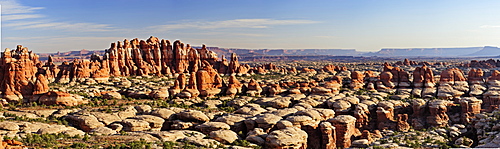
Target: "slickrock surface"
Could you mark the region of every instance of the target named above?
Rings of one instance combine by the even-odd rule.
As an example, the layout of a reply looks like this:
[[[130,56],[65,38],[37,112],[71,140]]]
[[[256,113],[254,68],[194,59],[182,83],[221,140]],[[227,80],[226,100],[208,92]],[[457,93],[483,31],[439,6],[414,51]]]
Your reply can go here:
[[[0,58],[0,87],[3,109],[0,124],[0,131],[8,145],[22,146],[17,142],[8,141],[14,139],[32,147],[63,147],[94,146],[109,147],[116,143],[129,147],[138,144],[155,148],[187,148],[191,147],[220,148],[315,148],[321,149],[344,148],[416,148],[477,147],[500,147],[499,139],[500,73],[497,69],[498,61],[490,60],[467,63],[452,61],[417,62],[407,59],[400,61],[331,62],[327,61],[308,62],[304,61],[254,63],[240,62],[237,54],[231,54],[228,58],[220,57],[204,45],[198,48],[185,43],[151,37],[145,40],[134,39],[115,42],[101,55],[92,55],[91,59],[57,63],[50,56],[46,62],[38,61],[38,56],[25,47],[19,46],[14,50],[6,49]],[[36,137],[46,138],[45,143],[32,143]]]

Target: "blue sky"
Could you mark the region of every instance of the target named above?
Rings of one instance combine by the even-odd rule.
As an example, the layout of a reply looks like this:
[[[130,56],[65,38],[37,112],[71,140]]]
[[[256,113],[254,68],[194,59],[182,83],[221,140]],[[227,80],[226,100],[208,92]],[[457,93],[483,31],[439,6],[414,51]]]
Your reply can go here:
[[[173,40],[179,39],[194,46],[206,45],[230,48],[275,49],[304,49],[308,48],[325,49],[341,48],[346,49],[356,49],[360,51],[376,51],[382,48],[408,48],[497,46],[500,42],[500,1],[494,0],[418,0],[412,1],[390,0],[284,0],[153,0],[145,2],[134,0],[60,0],[42,1],[38,0],[0,0],[2,7],[2,48],[13,48],[19,43],[38,53],[87,49],[92,50],[102,50],[109,47],[110,43],[120,40],[133,38],[146,39],[151,35],[161,38]]]

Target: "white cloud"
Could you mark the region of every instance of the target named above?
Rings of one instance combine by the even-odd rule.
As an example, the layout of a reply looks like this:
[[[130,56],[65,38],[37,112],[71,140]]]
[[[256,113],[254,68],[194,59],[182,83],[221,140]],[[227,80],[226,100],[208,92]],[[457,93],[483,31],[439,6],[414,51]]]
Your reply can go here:
[[[37,14],[17,14],[15,15],[8,15],[2,16],[2,21],[21,20],[26,19],[38,18],[41,18],[45,16]]]
[[[304,24],[308,24],[319,23],[318,21],[304,20],[285,20],[265,19],[233,19],[235,20],[215,21],[205,21],[187,22],[172,24],[151,26],[147,28],[160,31],[166,31],[178,29],[209,29],[230,28],[269,28],[270,26],[281,25],[289,25]]]
[[[1,0],[0,3],[2,7],[2,12],[1,10],[2,15],[16,14],[29,13],[34,13],[35,10],[44,9],[43,7],[36,7],[24,6],[20,4],[15,0]]]
[[[49,37],[35,37],[29,36],[31,37],[4,37],[1,39],[8,40],[16,40],[14,41],[20,40],[24,40],[39,39],[45,39]]]
[[[104,31],[109,31],[113,29],[114,28],[110,26],[105,24],[85,23],[76,23],[56,22],[41,22],[43,23],[39,23],[27,24],[23,26],[17,26],[16,29],[33,29],[37,28],[48,29],[54,28],[66,30],[77,31],[97,31],[95,32]]]
[[[44,22],[37,21],[29,22],[22,21],[20,22],[14,22],[6,24],[5,23],[1,25],[3,26],[1,27],[15,27],[24,26],[36,24],[40,24]]]
[[[0,3],[2,6],[2,19],[3,27],[12,27],[17,30],[28,29],[36,29],[59,30],[65,30],[75,32],[89,32],[96,31],[94,32],[109,31],[115,29],[109,25],[105,24],[89,23],[85,23],[77,22],[79,23],[67,22],[61,22],[46,20],[46,16],[36,13],[36,10],[43,9],[45,8],[41,7],[37,7],[25,6],[19,3],[15,0],[2,0]]]

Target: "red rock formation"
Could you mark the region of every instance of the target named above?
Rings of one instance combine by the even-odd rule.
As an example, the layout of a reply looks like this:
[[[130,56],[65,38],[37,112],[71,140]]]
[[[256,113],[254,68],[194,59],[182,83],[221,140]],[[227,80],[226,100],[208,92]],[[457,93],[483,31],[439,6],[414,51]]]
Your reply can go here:
[[[196,74],[197,79],[196,80],[197,88],[201,95],[205,97],[211,97],[215,95],[220,93],[220,89],[218,88],[222,87],[222,79],[217,72],[208,61],[204,60],[202,65],[202,69],[198,70]]]
[[[378,103],[377,112],[376,110],[377,116],[377,128],[380,130],[389,129],[393,130],[396,129],[396,122],[394,119],[394,104],[388,101],[382,101]]]
[[[479,68],[480,69],[471,69],[468,74],[468,80],[470,84],[484,84],[484,77],[483,79],[484,74],[483,70]]]
[[[361,135],[359,131],[355,126],[356,118],[352,116],[348,115],[339,115],[332,119],[327,120],[334,125],[336,131],[336,146],[342,148],[347,148],[351,146],[351,137],[354,135]]]
[[[44,66],[41,67],[44,70],[40,70],[40,68],[39,67],[39,71],[42,71],[45,72],[45,76],[49,82],[54,82],[58,76],[59,70],[57,66],[53,63],[53,59],[52,56],[49,55],[48,59]]]
[[[329,89],[330,89],[332,93],[337,94],[339,93],[342,86],[342,78],[339,76],[336,76],[332,77],[332,80],[325,82],[324,87],[324,88]]]
[[[16,101],[23,98],[28,98],[35,94],[42,94],[48,91],[48,83],[53,82],[65,83],[74,82],[106,82],[110,76],[153,75],[157,76],[166,75],[173,73],[199,73],[192,75],[200,77],[189,79],[192,81],[188,89],[192,91],[197,90],[201,92],[203,96],[213,96],[222,85],[222,79],[217,73],[236,73],[245,74],[251,69],[249,65],[240,65],[237,56],[233,53],[230,64],[224,59],[221,61],[217,61],[217,54],[208,50],[204,44],[201,49],[194,49],[188,44],[176,41],[172,44],[167,40],[151,37],[145,41],[137,39],[120,41],[111,44],[110,48],[105,51],[104,56],[91,55],[89,60],[74,60],[71,62],[65,62],[58,66],[53,63],[53,59],[50,55],[47,62],[42,65],[38,60],[38,56],[31,52],[26,48],[19,45],[15,50],[6,49],[2,54],[0,61],[0,87],[3,97],[11,101]],[[185,90],[185,79],[177,80],[176,85],[172,90]],[[266,66],[272,69],[276,69],[275,65],[270,64]]]
[[[240,64],[239,64],[237,55],[234,53],[232,53],[231,56],[231,60],[230,60],[227,72],[228,74],[237,73],[237,71],[240,66]]]
[[[415,96],[416,97],[434,97],[436,91],[434,87],[435,85],[434,76],[432,70],[425,65],[421,66],[423,67],[416,67],[414,72],[413,73],[413,85],[414,87],[411,94]]]
[[[322,70],[326,72],[337,73],[335,72],[340,70],[340,67],[332,65],[333,64],[328,64],[330,65],[325,65]]]
[[[429,101],[428,106],[429,104],[429,110],[430,114],[427,118],[427,122],[430,126],[435,127],[444,127],[448,125],[449,118],[447,114],[448,109],[448,105],[449,106],[453,104],[449,101],[443,100],[432,100],[434,101]]]
[[[186,78],[184,74],[180,74],[177,78],[174,83],[174,87],[173,85],[169,90],[169,93],[170,95],[175,97],[179,93],[186,87]]]
[[[303,73],[315,73],[316,71],[316,70],[308,68],[304,68],[300,71]]]
[[[263,67],[257,67],[255,71],[254,69],[254,73],[262,74],[266,74],[267,72],[265,68]]]
[[[219,62],[216,54],[212,51],[209,51],[204,44],[201,49],[192,48],[189,44],[185,44],[178,40],[171,44],[170,40],[160,40],[156,37],[151,37],[145,41],[137,39],[137,38],[130,41],[126,40],[122,42],[112,43],[110,48],[106,52],[104,60],[108,60],[110,72],[111,76],[147,75],[153,74],[160,75],[174,73],[196,72],[203,66],[202,62],[206,61],[221,73],[247,73],[250,68],[248,65],[244,65],[240,66],[236,54],[231,55],[231,62],[229,63],[224,58]]]
[[[197,79],[196,79],[197,77],[195,72],[192,72],[189,79],[187,86],[185,89],[185,91],[190,93],[191,95],[190,99],[191,98],[199,97],[197,96],[201,93],[198,90]]]
[[[393,79],[393,74],[389,71],[385,71],[380,74],[380,78],[381,84],[380,84],[376,87],[379,89],[391,89],[395,87],[396,87],[396,83],[395,85],[391,80]]]
[[[252,95],[250,96],[260,95],[260,93],[261,93],[263,89],[261,88],[260,84],[253,79],[251,79],[247,86],[247,94]]]
[[[340,66],[340,71],[348,71],[347,67],[343,66],[341,68]]]
[[[491,76],[487,79],[488,90],[483,94],[483,99],[484,103],[483,107],[488,111],[492,111],[499,108],[500,102],[500,98],[498,89],[500,86],[500,71],[496,70],[492,70],[491,72]]]
[[[278,70],[278,67],[275,65],[271,63],[263,65],[265,69],[270,70]]]
[[[410,66],[419,65],[417,62],[413,61],[409,61],[408,59],[404,59],[403,63],[402,61],[399,61],[394,64],[396,66]],[[424,62],[427,63],[429,62]]]
[[[484,102],[474,97],[464,97],[459,100],[459,101],[462,108],[461,115],[461,121],[464,123],[471,123],[473,118],[475,118],[475,114],[479,114],[481,111],[481,104]]]
[[[496,70],[494,70],[491,72],[491,76],[489,77],[488,78],[488,82],[493,81],[499,81],[500,79],[500,71]]]
[[[38,73],[36,76],[36,80],[34,84],[34,88],[33,93],[34,95],[38,94],[42,94],[48,92],[50,88],[49,88],[48,84],[49,84],[48,80],[46,79],[44,74],[42,74]]]
[[[48,82],[44,76],[39,76],[44,74],[37,75],[38,69],[35,65],[41,66],[38,60],[38,56],[28,50],[28,48],[18,45],[16,50],[11,50],[7,48],[2,54],[0,61],[0,71],[2,75],[0,75],[0,91],[2,91],[3,98],[7,99],[9,101],[17,101],[24,98],[30,98],[34,92],[38,94],[48,92]]]
[[[357,105],[356,106],[354,110],[354,116],[356,119],[356,128],[362,129],[366,129],[368,127],[369,121],[370,111],[367,105],[365,104],[361,103]]]
[[[4,139],[4,140],[0,142],[0,149],[19,149],[28,148],[25,146],[23,146],[23,143],[19,141],[7,139]]]
[[[279,84],[271,84],[270,88],[269,89],[269,95],[272,96],[279,94],[280,94],[284,91],[283,90]]]
[[[336,129],[331,123],[327,122],[323,122],[318,126],[320,126],[321,136],[321,149],[335,149],[336,147]]]
[[[384,89],[403,88],[408,88],[410,87],[409,74],[405,71],[402,69],[398,67],[393,67],[388,64],[389,63],[384,63],[384,67],[383,71],[380,75],[380,81],[382,82],[377,84],[380,85],[376,88],[380,89]]]
[[[350,87],[353,89],[359,89],[363,88],[364,84],[364,76],[362,72],[358,71],[354,71],[352,72],[351,73],[351,82]]]
[[[372,143],[374,140],[371,134],[368,130],[364,130],[363,129],[362,134],[360,138],[361,139],[367,139],[369,143]]]
[[[447,69],[441,72],[440,83],[441,84],[455,84],[455,81],[466,81],[465,76],[464,78],[463,73],[460,69],[456,68],[450,68],[452,69]]]
[[[298,73],[297,69],[294,67],[290,68],[288,70],[289,73]]]
[[[406,121],[408,121],[408,115],[406,114],[398,114],[397,125],[397,129],[398,131],[407,132],[410,128],[410,124]]]
[[[490,60],[480,60],[482,61],[475,60],[471,60],[471,62],[469,63],[465,63],[459,65],[463,67],[482,68],[495,68],[500,66],[500,61],[498,60],[488,59]]]
[[[227,87],[226,95],[233,96],[237,94],[241,93],[241,89],[242,85],[236,78],[235,76],[230,76],[228,83],[228,89]]]
[[[416,67],[414,72],[413,73],[414,80],[413,82],[415,87],[418,88],[426,87],[429,88],[434,87],[434,76],[432,70],[425,65],[421,67]]]
[[[407,59],[405,59],[403,63],[404,65],[409,66],[410,64],[409,60]]]
[[[453,98],[461,96],[467,92],[469,91],[469,87],[465,77],[464,78],[463,73],[460,69],[456,68],[451,68],[441,72],[441,76],[439,84],[440,84],[438,91],[438,95],[436,95],[440,98],[445,99]]]
[[[426,113],[425,108],[427,107],[427,103],[425,100],[421,99],[415,99],[411,101],[413,113],[412,117],[413,117],[411,124],[414,128],[415,129],[419,130],[424,128],[425,124],[425,120],[427,120],[422,116],[426,115]]]
[[[38,100],[38,101],[40,104],[49,105],[58,105],[71,106],[75,106],[81,104],[87,103],[89,102],[85,100],[84,101],[82,96],[71,94],[63,92],[57,92],[51,91],[41,95],[41,96]]]

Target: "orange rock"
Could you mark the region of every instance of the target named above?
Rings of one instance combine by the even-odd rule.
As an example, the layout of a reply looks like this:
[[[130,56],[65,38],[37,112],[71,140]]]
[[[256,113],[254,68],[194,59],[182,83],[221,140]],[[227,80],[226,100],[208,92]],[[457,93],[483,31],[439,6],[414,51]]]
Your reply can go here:
[[[440,83],[441,84],[455,84],[455,81],[466,81],[465,76],[464,78],[463,73],[460,69],[456,68],[449,68],[451,69],[447,69],[441,72]]]
[[[83,97],[81,96],[63,92],[59,92],[51,91],[41,95],[41,96],[38,100],[39,103],[46,105],[58,105],[71,106],[75,106],[81,104],[87,103],[88,101],[83,100]]]
[[[352,135],[357,136],[361,135],[359,131],[355,128],[355,124],[356,118],[352,116],[348,115],[340,115],[328,120],[336,129],[336,147],[345,148],[347,148],[351,146],[351,139]]]
[[[493,80],[499,81],[500,79],[500,71],[496,70],[494,70],[491,72],[491,76],[489,77],[488,78],[488,82],[491,81],[495,81]]]
[[[186,86],[185,91],[189,92],[191,94],[191,98],[194,98],[199,96],[200,92],[197,88],[196,79],[197,81],[196,73],[194,72],[192,72],[189,79],[187,87]]]
[[[424,87],[429,88],[434,87],[434,76],[432,70],[425,65],[421,67],[416,67],[414,73],[413,71],[413,76],[414,80],[413,83],[415,88],[420,88]]]
[[[2,91],[2,95],[9,101],[17,101],[23,98],[29,98],[33,95],[35,80],[33,79],[38,70],[37,65],[42,66],[38,60],[38,56],[30,51],[25,47],[18,45],[16,50],[5,49],[0,60],[0,71],[3,75],[0,75],[0,82],[3,82],[0,86],[0,91]],[[45,80],[41,80],[37,85],[37,93],[41,93],[46,92],[46,88],[45,84],[49,84],[44,81]]]
[[[219,89],[223,87],[223,79],[217,74],[222,73],[234,73],[245,74],[252,70],[249,64],[239,65],[237,54],[232,54],[230,62],[223,58],[219,62],[215,52],[211,51],[204,45],[199,49],[192,48],[189,44],[185,44],[178,40],[171,44],[170,41],[151,36],[146,40],[142,40],[136,39],[119,41],[111,44],[110,48],[106,50],[104,56],[91,55],[90,60],[80,60],[76,59],[69,62],[64,62],[60,65],[55,65],[53,56],[49,56],[48,61],[44,64],[40,63],[37,55],[19,44],[15,50],[6,49],[3,53],[0,59],[0,89],[4,98],[10,101],[17,101],[23,98],[29,98],[34,94],[43,94],[49,91],[48,84],[52,82],[66,83],[73,82],[82,82],[90,80],[92,82],[106,82],[112,76],[133,76],[152,75],[159,76],[173,74],[192,73],[200,78],[192,78],[188,89],[202,91],[210,91],[211,95]],[[181,91],[186,89],[186,76],[180,75],[176,82],[176,86],[170,89],[175,92]],[[263,66],[267,69],[272,70],[278,69],[274,64],[268,64]]]
[[[277,66],[271,63],[263,65],[265,69],[270,70],[277,70],[278,69]]]
[[[237,80],[235,76],[230,76],[228,83],[228,87],[226,93],[226,95],[233,96],[242,92],[241,91],[242,84]]]
[[[328,72],[332,72],[332,73],[337,71],[341,69],[337,66],[336,66],[329,64],[330,65],[326,65],[323,67],[323,71]]]
[[[303,68],[301,72],[303,73],[307,73],[316,72],[316,70],[308,68]]]
[[[227,72],[228,74],[237,73],[238,68],[239,70],[240,65],[238,61],[238,57],[237,57],[236,53],[232,53],[231,56],[231,60],[230,60]]]
[[[283,90],[279,84],[271,84],[270,88],[269,89],[269,95],[272,96],[279,94],[280,94],[284,91]]]
[[[49,83],[43,74],[37,74],[36,77],[36,81],[35,81],[33,94],[35,95],[36,94],[42,94],[48,92],[50,88],[49,87],[48,85]]]
[[[484,102],[474,97],[465,97],[460,99],[459,100],[460,104],[462,108],[461,121],[464,123],[471,123],[473,118],[475,118],[475,114],[479,114],[481,111],[481,104]]]
[[[468,74],[468,79],[469,83],[474,84],[484,84],[484,77],[483,79],[484,74],[483,70],[479,68],[480,69],[471,69]]]
[[[364,76],[362,72],[358,71],[354,71],[352,72],[351,73],[351,82],[350,87],[353,89],[359,89],[363,88],[364,84]]]
[[[448,106],[452,106],[453,105],[452,102],[444,100],[432,100],[434,101],[429,101],[428,106],[429,104],[429,111],[430,113],[428,117],[427,115],[427,122],[430,126],[435,127],[443,127],[447,126],[449,122],[449,118],[447,113],[448,111]]]

